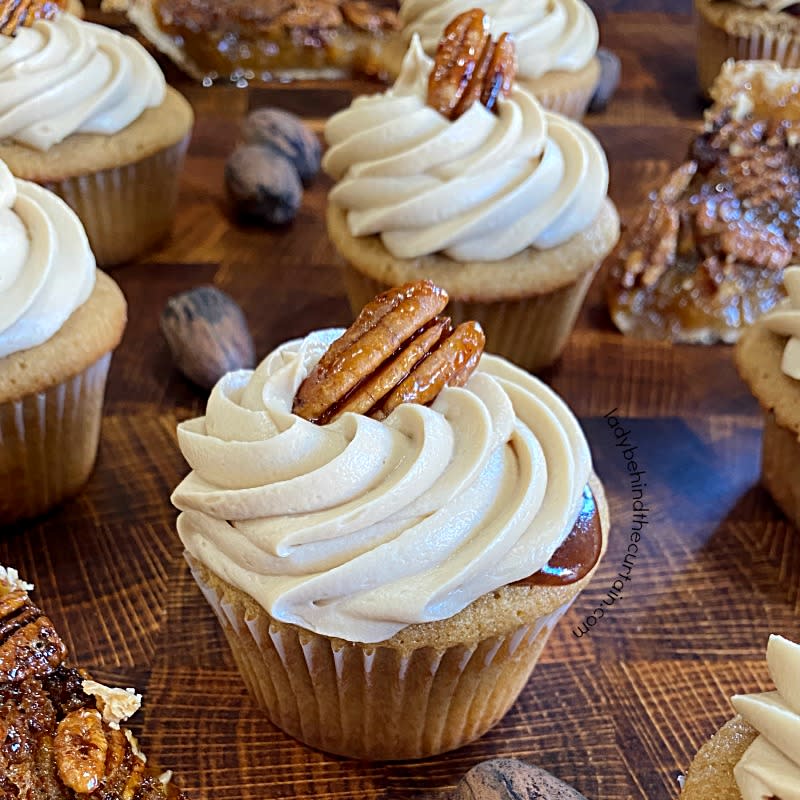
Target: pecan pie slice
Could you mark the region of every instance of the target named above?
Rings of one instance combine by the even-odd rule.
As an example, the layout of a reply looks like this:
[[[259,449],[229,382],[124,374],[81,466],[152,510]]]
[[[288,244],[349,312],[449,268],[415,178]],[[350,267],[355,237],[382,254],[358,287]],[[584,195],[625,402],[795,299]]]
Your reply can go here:
[[[32,800],[73,800],[84,797],[105,800],[186,800],[186,796],[170,781],[171,773],[163,773],[148,765],[132,734],[119,725],[139,708],[140,697],[131,690],[111,689],[91,680],[88,675],[65,662],[66,648],[49,619],[32,602],[27,593],[32,587],[20,582],[15,571],[0,567],[0,798]]]
[[[715,103],[706,115],[705,130],[692,141],[686,162],[676,169],[623,236],[611,264],[606,293],[612,318],[621,331],[643,337],[695,343],[734,342],[745,327],[771,308],[784,296],[782,281],[784,267],[800,261],[800,73],[781,69],[773,62],[740,62],[726,66],[711,93]]]
[[[345,76],[353,72],[376,75],[382,71],[382,49],[399,43],[396,3],[391,0],[104,0],[103,9],[125,11],[147,39],[193,76],[204,80],[229,79],[237,83],[258,80]]]

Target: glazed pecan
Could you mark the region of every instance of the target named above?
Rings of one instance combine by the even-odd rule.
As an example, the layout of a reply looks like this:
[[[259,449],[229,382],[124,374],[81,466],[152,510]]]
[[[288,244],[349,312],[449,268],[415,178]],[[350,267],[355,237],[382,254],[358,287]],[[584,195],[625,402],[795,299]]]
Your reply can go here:
[[[66,0],[0,0],[0,34],[7,36],[13,36],[20,26],[30,27],[37,19],[52,19],[56,13],[66,5]]]
[[[495,108],[498,98],[509,93],[517,69],[515,45],[511,34],[503,34],[496,42],[491,37],[488,18],[482,10],[474,9],[458,16],[448,25],[439,44],[429,79],[427,101],[429,105],[451,120],[455,120],[468,110],[475,102],[480,102],[491,110]]]
[[[344,17],[350,24],[359,29],[373,33],[384,31],[395,30],[399,28],[399,20],[397,14],[393,9],[379,7],[366,0],[344,0],[341,6],[341,10]]]
[[[55,735],[54,746],[57,767],[60,779],[68,787],[79,794],[88,794],[96,790],[106,775],[106,759],[109,747],[100,712],[95,709],[81,709],[71,713],[60,721]]]
[[[410,402],[424,404],[431,403],[444,387],[463,385],[478,365],[485,340],[481,327],[475,322],[463,323],[453,330],[451,320],[440,315],[448,300],[447,293],[427,280],[388,290],[366,306],[349,329],[333,343],[298,389],[293,405],[294,413],[320,424],[326,424],[347,411],[365,414],[382,419],[401,403]]]

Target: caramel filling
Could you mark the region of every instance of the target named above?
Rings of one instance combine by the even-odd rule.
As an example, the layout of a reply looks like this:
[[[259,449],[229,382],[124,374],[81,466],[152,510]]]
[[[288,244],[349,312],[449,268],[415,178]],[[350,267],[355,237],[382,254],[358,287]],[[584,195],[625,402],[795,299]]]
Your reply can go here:
[[[603,535],[599,511],[593,494],[588,485],[584,488],[582,507],[572,530],[566,539],[553,555],[547,565],[535,574],[519,581],[515,585],[554,586],[564,586],[572,584],[586,577],[598,563],[602,551]]]

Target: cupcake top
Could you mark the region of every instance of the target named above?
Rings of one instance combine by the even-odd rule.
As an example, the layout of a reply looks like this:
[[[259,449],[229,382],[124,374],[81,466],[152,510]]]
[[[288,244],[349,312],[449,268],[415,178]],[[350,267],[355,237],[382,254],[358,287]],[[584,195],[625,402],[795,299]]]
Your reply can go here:
[[[760,734],[734,768],[734,776],[739,787],[743,800],[762,800],[772,797],[790,800],[800,797],[800,646],[782,637],[773,635],[768,641],[767,660],[776,691],[747,695],[738,695],[732,698],[735,709]]]
[[[332,117],[324,130],[329,147],[322,166],[337,181],[329,200],[346,210],[348,227],[353,236],[379,235],[385,247],[394,257],[410,259],[439,252],[457,261],[498,261],[530,248],[546,249],[558,246],[592,224],[606,197],[609,165],[598,141],[580,124],[544,110],[532,95],[516,84],[497,101],[495,114],[478,101],[453,120],[428,105],[428,85],[433,62],[423,50],[419,37],[414,35],[396,84],[385,93],[357,98],[349,108]]]
[[[248,594],[274,618],[326,635],[359,642],[384,641],[410,624],[447,619],[484,594],[538,572],[570,534],[580,514],[591,469],[590,451],[580,426],[563,401],[544,384],[500,358],[486,354],[463,361],[458,327],[435,353],[455,356],[451,381],[429,405],[403,401],[386,413],[341,411],[327,424],[315,424],[292,410],[337,345],[337,364],[362,358],[367,339],[357,338],[360,322],[377,319],[373,308],[347,331],[323,330],[279,346],[253,371],[237,371],[222,378],[210,395],[205,416],[179,425],[179,445],[192,470],[171,498],[179,509],[178,532],[189,554],[219,576]],[[350,400],[358,393],[337,382],[342,374],[327,373],[327,379]],[[437,323],[438,317],[407,344],[406,355]],[[393,331],[406,312],[398,312],[390,326]],[[388,332],[389,323],[378,325],[376,335]],[[412,314],[427,300],[413,300]],[[428,383],[420,378],[410,382],[417,388]]]
[[[587,66],[596,53],[599,37],[597,23],[591,10],[583,0],[485,0],[481,5],[492,18],[492,30],[497,35],[507,31],[514,35],[517,46],[519,77],[524,78],[536,78],[555,70],[577,71]],[[448,23],[457,15],[474,7],[475,3],[468,0],[400,0],[400,16],[409,39],[415,33],[419,35],[424,50],[431,55],[435,52],[442,33]]]
[[[800,380],[800,267],[794,266],[786,269],[784,276],[784,285],[788,295],[787,299],[776,309],[764,317],[764,325],[775,334],[789,337],[784,348],[781,368],[785,375],[796,380]]]
[[[5,164],[0,160],[0,305],[0,358],[42,344],[57,333],[72,313],[89,298],[95,283],[95,262],[84,229],[75,213],[59,197],[35,184],[13,178]]]
[[[12,36],[0,34],[0,140],[8,139],[40,151],[46,151],[72,134],[83,133],[111,135],[119,132],[139,118],[145,109],[160,105],[164,100],[166,88],[164,77],[155,61],[137,41],[108,28],[83,21],[67,13],[57,13],[53,19],[35,21],[31,27],[21,27]]]

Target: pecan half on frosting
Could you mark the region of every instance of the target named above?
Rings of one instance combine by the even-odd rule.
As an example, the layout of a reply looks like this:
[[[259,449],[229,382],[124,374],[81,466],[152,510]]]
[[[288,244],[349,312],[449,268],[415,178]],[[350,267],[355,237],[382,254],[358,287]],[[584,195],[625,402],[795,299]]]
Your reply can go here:
[[[363,309],[351,327],[332,344],[299,388],[294,399],[293,412],[306,419],[324,425],[348,411],[383,419],[401,403],[431,404],[445,386],[460,386],[465,384],[479,363],[486,339],[478,322],[464,322],[454,329],[450,318],[439,315],[448,302],[447,292],[428,281],[420,281],[389,290],[377,297]]]
[[[0,0],[0,34],[7,36],[13,36],[20,26],[30,27],[37,19],[52,19],[59,10],[65,7],[67,0]]]
[[[509,93],[517,68],[515,44],[511,35],[507,33],[502,34],[497,41],[492,39],[489,28],[489,20],[485,12],[479,9],[474,9],[458,16],[447,26],[439,44],[429,79],[427,101],[429,105],[451,120],[455,120],[467,111],[475,102],[480,102],[490,110],[495,108],[498,98]]]

